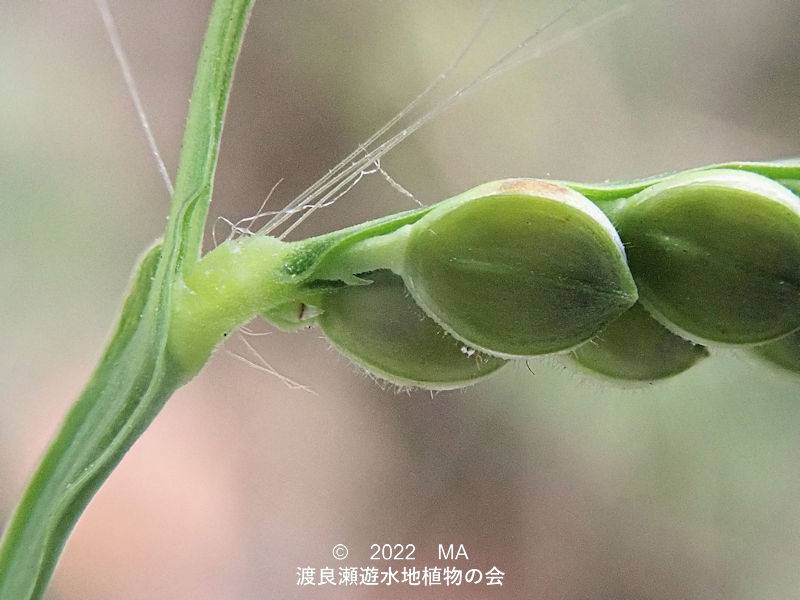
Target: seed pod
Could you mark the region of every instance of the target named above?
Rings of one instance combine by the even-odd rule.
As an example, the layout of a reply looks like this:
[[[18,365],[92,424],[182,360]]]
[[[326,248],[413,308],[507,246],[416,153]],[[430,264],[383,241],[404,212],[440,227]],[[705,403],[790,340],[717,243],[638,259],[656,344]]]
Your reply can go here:
[[[710,354],[706,348],[686,340],[672,333],[650,316],[640,303],[636,303],[633,307],[606,327],[600,334],[571,353],[571,358],[586,368],[614,379],[638,381],[649,381],[666,378],[679,374]]]
[[[790,190],[763,176],[743,171],[718,169],[677,175],[650,187],[623,202],[615,219],[628,254],[628,260],[643,303],[653,315],[678,334],[696,341],[740,345],[753,344],[775,339],[800,327],[800,201]]]
[[[404,259],[400,269],[407,286],[417,303],[445,329],[471,346],[497,356],[522,357],[567,350],[587,340],[630,307],[638,297],[618,235],[605,215],[584,196],[562,185],[531,179],[515,179],[489,183],[440,204],[410,227]]]
[[[785,370],[800,374],[800,332],[794,332],[794,333],[764,345],[753,347],[751,350],[755,355]]]
[[[373,282],[369,285],[349,286],[325,295],[321,303],[322,312],[316,320],[328,338],[340,351],[367,370],[393,383],[436,389],[449,389],[471,384],[499,369],[507,361],[479,353],[452,337],[422,312],[407,292],[401,278],[389,271],[383,270],[361,276]]]

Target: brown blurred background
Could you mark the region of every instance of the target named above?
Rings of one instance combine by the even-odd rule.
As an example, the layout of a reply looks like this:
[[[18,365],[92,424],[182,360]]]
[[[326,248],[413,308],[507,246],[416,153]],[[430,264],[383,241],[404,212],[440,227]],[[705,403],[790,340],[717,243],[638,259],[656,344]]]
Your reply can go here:
[[[782,376],[731,351],[722,351],[688,373],[663,384],[626,390],[596,381],[551,358],[513,367],[472,389],[435,394],[382,389],[337,355],[317,331],[253,338],[258,350],[281,373],[314,389],[318,395],[292,390],[220,350],[200,376],[175,396],[94,499],[68,543],[47,596],[50,600],[144,599],[385,598],[700,599],[796,598],[800,577],[800,380]],[[0,18],[0,167],[3,355],[0,361],[0,519],[9,514],[40,454],[99,356],[138,254],[163,230],[168,201],[92,2],[7,2]],[[389,174],[424,202],[434,202],[491,179],[520,175],[586,180],[629,178],[732,159],[769,159],[800,154],[800,4],[793,0],[665,1],[631,2],[629,14],[489,83],[382,161]],[[232,220],[252,214],[279,178],[273,206],[285,204],[395,113],[451,61],[479,21],[487,3],[355,0],[257,1],[235,81],[212,210]],[[172,174],[176,165],[189,92],[210,1],[111,2],[151,123]],[[370,543],[416,543],[417,568],[436,565],[436,544],[464,543],[471,559],[462,568],[498,566],[506,574],[503,588],[298,588],[297,566],[370,566]],[[565,2],[503,2],[454,83],[460,82],[559,12]],[[305,236],[412,206],[377,175],[297,232]],[[619,4],[606,0],[590,0],[546,37],[551,40]],[[351,557],[339,564],[330,554],[337,542],[349,545]],[[234,338],[227,347],[238,354],[245,350]]]

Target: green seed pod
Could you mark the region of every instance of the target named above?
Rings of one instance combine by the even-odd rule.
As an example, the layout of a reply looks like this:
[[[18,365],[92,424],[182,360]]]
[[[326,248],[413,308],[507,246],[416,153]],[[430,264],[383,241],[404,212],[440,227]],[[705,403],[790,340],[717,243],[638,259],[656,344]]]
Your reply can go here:
[[[800,332],[795,332],[780,339],[760,346],[753,347],[750,351],[758,357],[771,363],[785,370],[800,374]]]
[[[415,301],[446,330],[469,345],[496,356],[523,357],[566,350],[586,341],[630,307],[638,297],[618,235],[607,217],[584,196],[560,184],[530,179],[515,179],[488,183],[442,203],[410,227],[400,272]]]
[[[763,176],[743,171],[717,169],[676,175],[646,189],[623,202],[615,215],[620,235],[625,243],[629,262],[643,303],[651,313],[673,331],[695,341],[740,345],[753,344],[775,339],[800,327],[800,200],[787,188]]]
[[[318,323],[328,338],[340,351],[367,370],[386,380],[402,385],[409,385],[433,389],[452,389],[473,383],[499,369],[506,361],[476,352],[451,336],[425,315],[409,295],[401,278],[389,271],[383,270],[364,275],[372,283],[368,285],[350,286],[326,294],[321,301],[322,312],[317,318]]]
[[[638,381],[652,381],[677,375],[709,355],[707,348],[686,340],[672,333],[650,316],[640,303],[636,303],[633,307],[609,325],[597,336],[571,353],[570,357],[586,368],[614,379]]]

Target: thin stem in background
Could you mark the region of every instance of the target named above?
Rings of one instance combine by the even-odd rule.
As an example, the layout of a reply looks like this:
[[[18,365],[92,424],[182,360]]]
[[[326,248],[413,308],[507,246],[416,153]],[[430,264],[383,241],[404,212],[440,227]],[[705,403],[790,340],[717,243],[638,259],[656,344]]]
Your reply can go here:
[[[165,164],[159,151],[158,146],[152,131],[129,64],[112,14],[105,0],[94,0],[101,17],[118,64],[123,76],[127,88],[135,107],[141,125],[146,137],[149,148],[156,161],[158,169],[169,193],[170,199],[174,193],[174,187]]]

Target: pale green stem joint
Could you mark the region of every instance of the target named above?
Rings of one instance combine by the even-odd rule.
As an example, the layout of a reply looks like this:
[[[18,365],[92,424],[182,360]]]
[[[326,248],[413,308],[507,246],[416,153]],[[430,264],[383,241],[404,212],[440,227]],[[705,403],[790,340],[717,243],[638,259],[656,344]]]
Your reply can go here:
[[[288,245],[272,237],[261,236],[235,239],[222,244],[185,271],[182,278],[174,284],[173,312],[168,345],[171,356],[189,372],[197,372],[205,363],[213,350],[222,339],[243,323],[262,313],[267,313],[294,300],[297,295],[297,286],[283,276]]]

